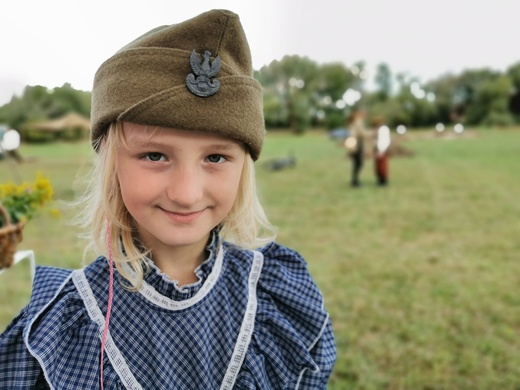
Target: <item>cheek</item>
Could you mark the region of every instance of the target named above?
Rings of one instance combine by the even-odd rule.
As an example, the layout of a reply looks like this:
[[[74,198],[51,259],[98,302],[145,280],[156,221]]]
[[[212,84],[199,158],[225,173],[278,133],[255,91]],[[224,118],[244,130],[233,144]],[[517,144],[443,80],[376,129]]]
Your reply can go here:
[[[143,191],[144,188],[152,187],[154,178],[155,176],[144,170],[142,168],[134,159],[124,156],[119,159],[116,169],[116,174],[119,180],[121,187],[125,189],[125,191]]]
[[[134,215],[135,206],[144,201],[149,197],[152,187],[147,176],[136,174],[137,170],[126,167],[121,167],[116,170],[117,181],[118,180],[123,201],[128,210]]]
[[[219,195],[223,203],[227,205],[225,206],[230,210],[234,204],[237,197],[240,181],[240,174],[236,174],[230,177],[225,180],[220,180],[217,189]]]
[[[128,180],[123,176],[118,176],[119,183],[122,200],[127,210],[134,216],[135,205],[138,201],[139,197],[133,189]]]
[[[124,202],[127,203],[127,199],[132,193],[132,188],[131,181],[132,181],[125,171],[124,169],[117,169],[116,172],[116,176],[119,183],[121,194],[122,197]]]

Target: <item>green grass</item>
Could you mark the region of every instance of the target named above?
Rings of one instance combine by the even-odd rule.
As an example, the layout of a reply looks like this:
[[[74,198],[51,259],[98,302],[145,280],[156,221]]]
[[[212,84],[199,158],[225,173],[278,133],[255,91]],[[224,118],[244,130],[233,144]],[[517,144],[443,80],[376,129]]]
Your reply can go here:
[[[520,130],[467,131],[467,136],[452,138],[427,137],[393,138],[415,155],[390,158],[390,187],[375,187],[372,161],[367,159],[362,173],[363,187],[355,190],[349,187],[350,162],[341,148],[318,130],[299,137],[269,131],[257,172],[260,196],[272,221],[280,230],[278,241],[299,251],[308,261],[310,270],[323,292],[335,331],[338,359],[329,385],[330,389],[404,389],[417,390],[486,389],[520,390],[520,200]],[[44,146],[22,146],[21,153],[36,160],[15,168],[0,160],[0,182],[18,177],[31,182],[37,169],[52,179],[58,199],[71,200],[78,188],[70,183],[88,168],[92,154],[87,143]],[[35,249],[37,263],[67,267],[81,267],[82,242],[75,238],[77,231],[66,224],[71,212],[64,209],[64,218],[57,220],[42,216],[28,223],[20,249]],[[28,266],[21,265],[0,276],[0,328],[4,327],[28,300],[30,279]],[[295,168],[272,172],[262,169],[262,162],[270,158],[286,156],[291,151],[299,161]]]

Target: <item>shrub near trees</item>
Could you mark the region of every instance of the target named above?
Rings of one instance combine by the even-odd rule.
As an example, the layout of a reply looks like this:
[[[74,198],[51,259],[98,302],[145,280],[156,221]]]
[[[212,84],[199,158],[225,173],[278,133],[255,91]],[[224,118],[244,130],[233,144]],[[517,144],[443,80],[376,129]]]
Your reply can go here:
[[[520,62],[509,67],[505,73],[486,69],[469,69],[459,74],[446,74],[425,83],[406,73],[393,74],[388,65],[383,63],[378,65],[374,77],[374,88],[367,89],[367,71],[364,62],[358,62],[349,67],[340,62],[320,64],[309,58],[296,55],[288,55],[265,66],[255,72],[255,78],[263,85],[265,122],[268,128],[290,128],[296,133],[302,133],[312,126],[332,129],[345,126],[345,119],[356,105],[367,108],[370,117],[384,116],[390,126],[404,125],[408,127],[431,127],[440,122],[447,125],[459,122],[474,126],[504,126],[520,123]],[[25,139],[31,123],[59,117],[72,111],[88,117],[90,112],[90,92],[75,90],[68,83],[52,90],[42,86],[27,86],[21,97],[13,97],[11,101],[0,108],[0,124],[5,124],[20,131]]]
[[[66,83],[61,87],[50,89],[43,86],[26,86],[21,97],[14,96],[9,103],[0,108],[0,124],[5,124],[21,133],[22,138],[28,141],[31,124],[52,119],[58,118],[70,112],[75,112],[88,118],[90,114],[90,105],[91,93],[84,91],[74,89],[70,84]]]

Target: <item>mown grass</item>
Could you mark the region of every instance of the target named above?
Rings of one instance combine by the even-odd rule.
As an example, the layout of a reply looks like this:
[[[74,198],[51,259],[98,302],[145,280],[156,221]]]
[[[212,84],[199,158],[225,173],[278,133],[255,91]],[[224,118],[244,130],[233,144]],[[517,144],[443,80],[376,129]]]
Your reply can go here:
[[[257,172],[260,195],[271,221],[281,229],[277,241],[296,249],[308,260],[310,270],[323,292],[334,326],[338,357],[329,389],[408,389],[412,390],[491,389],[520,389],[520,222],[520,183],[519,174],[520,130],[469,130],[464,137],[394,137],[395,141],[413,152],[414,156],[390,158],[390,187],[375,187],[371,161],[367,159],[362,176],[364,186],[358,190],[349,187],[350,162],[341,148],[318,130],[301,137],[269,131]],[[44,146],[23,146],[21,152],[35,161],[15,167],[0,161],[0,182],[21,177],[30,182],[38,169],[50,177],[55,187],[57,199],[72,200],[79,189],[71,182],[88,168],[92,154],[85,143]],[[58,221],[45,216],[29,222],[20,249],[36,250],[37,263],[67,267],[81,267],[82,242],[76,238],[77,231],[66,223],[71,212],[63,208],[64,217]],[[27,301],[30,293],[29,268],[21,265],[0,276],[0,327],[4,327]],[[296,167],[276,172],[264,170],[261,164],[268,159],[287,156],[290,152],[297,158]]]

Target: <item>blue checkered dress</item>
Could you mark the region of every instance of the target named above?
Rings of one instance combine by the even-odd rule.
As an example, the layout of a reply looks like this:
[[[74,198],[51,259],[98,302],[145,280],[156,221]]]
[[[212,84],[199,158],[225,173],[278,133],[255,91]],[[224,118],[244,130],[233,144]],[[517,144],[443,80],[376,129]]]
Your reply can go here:
[[[145,277],[145,283],[139,292],[131,292],[122,287],[120,275],[115,271],[114,297],[108,337],[104,357],[104,389],[325,389],[335,360],[335,346],[329,317],[323,305],[323,298],[308,272],[304,260],[294,251],[275,243],[270,244],[257,252],[247,251],[217,239],[212,242],[211,255],[196,271],[199,281],[190,285],[180,287],[151,264],[152,270]],[[74,271],[38,266],[30,302],[0,337],[0,389],[100,389],[100,351],[102,328],[107,307],[109,269],[106,258],[101,257],[84,269]]]

